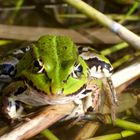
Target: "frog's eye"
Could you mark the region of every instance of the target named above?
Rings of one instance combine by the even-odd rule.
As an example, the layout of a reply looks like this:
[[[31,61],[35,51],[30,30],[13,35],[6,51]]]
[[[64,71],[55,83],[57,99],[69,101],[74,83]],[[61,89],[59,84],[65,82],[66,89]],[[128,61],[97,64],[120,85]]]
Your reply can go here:
[[[37,73],[42,73],[44,69],[43,64],[40,60],[34,60],[33,65],[34,67],[34,71]]]
[[[80,78],[82,74],[83,70],[83,68],[81,64],[75,64],[73,69],[72,76],[75,78]]]

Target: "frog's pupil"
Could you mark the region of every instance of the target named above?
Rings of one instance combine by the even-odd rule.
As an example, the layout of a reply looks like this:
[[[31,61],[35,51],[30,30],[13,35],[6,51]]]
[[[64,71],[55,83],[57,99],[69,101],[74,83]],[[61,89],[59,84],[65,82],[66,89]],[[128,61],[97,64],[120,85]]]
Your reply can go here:
[[[77,72],[82,72],[83,71],[83,67],[81,65],[77,68]]]
[[[40,67],[39,63],[36,59],[34,62],[34,66],[36,67]]]
[[[82,65],[78,64],[77,63],[74,67],[74,71],[72,72],[72,76],[75,78],[80,78],[81,75],[83,71],[83,69]]]
[[[34,60],[33,64],[35,68],[34,67],[34,72],[37,73],[43,73],[44,72],[43,65],[42,65],[40,60],[38,61],[39,60]]]

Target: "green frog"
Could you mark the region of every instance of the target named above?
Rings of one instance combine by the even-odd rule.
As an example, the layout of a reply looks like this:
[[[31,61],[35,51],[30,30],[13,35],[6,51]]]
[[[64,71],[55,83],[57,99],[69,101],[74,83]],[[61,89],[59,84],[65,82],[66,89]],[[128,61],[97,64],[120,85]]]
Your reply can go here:
[[[0,83],[4,83],[1,90],[3,94],[3,110],[7,117],[11,119],[16,119],[21,117],[24,109],[22,103],[35,107],[47,105],[65,104],[69,102],[75,102],[75,107],[71,114],[67,118],[77,117],[84,114],[89,111],[94,111],[98,110],[100,103],[99,99],[101,95],[100,93],[102,89],[103,85],[106,85],[103,87],[108,87],[109,95],[111,96],[110,100],[111,106],[115,105],[117,101],[116,94],[110,77],[112,76],[113,69],[108,59],[102,55],[98,53],[92,48],[88,47],[76,46],[70,38],[65,36],[46,35],[41,37],[37,42],[33,43],[27,47],[19,49],[17,49],[11,53],[7,53],[9,54],[0,62]]]

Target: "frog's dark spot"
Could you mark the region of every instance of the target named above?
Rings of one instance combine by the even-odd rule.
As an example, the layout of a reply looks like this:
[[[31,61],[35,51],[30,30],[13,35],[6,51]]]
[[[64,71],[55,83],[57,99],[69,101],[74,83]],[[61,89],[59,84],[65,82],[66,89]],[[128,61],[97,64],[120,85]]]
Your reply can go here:
[[[64,91],[64,88],[62,88],[62,95]]]
[[[10,76],[14,75],[15,67],[13,65],[9,64],[3,64],[1,65],[0,66],[0,74],[10,75]]]
[[[75,116],[79,115],[78,114],[78,112],[75,112]]]
[[[87,110],[87,112],[93,112],[93,110],[94,110],[92,106],[90,106]]]
[[[25,53],[30,50],[30,49],[29,45],[28,47],[22,47],[21,50]]]
[[[79,49],[78,50],[78,51],[80,55],[83,51],[83,47],[81,46],[77,48]]]
[[[50,85],[49,90],[52,95],[52,89]]]
[[[96,67],[96,71],[97,71],[99,66],[101,66],[101,71],[104,67],[106,69],[111,73],[112,72],[111,69],[111,65],[110,64],[100,60],[99,59],[95,57],[96,58],[92,57],[94,58],[90,58],[87,60],[85,60],[89,67],[90,68],[94,67],[95,66]]]
[[[67,48],[67,46],[64,46],[65,51]]]
[[[92,92],[92,90],[86,90],[81,94],[85,95],[89,93],[90,92]]]
[[[21,102],[19,101],[15,101],[16,109],[16,110],[20,109],[21,105]]]
[[[79,93],[84,89],[86,88],[86,84],[85,84],[81,87],[75,92],[69,95],[66,96],[68,96],[75,95]],[[82,93],[83,95],[83,92]]]
[[[31,80],[27,80],[29,81],[26,81],[29,85],[33,87],[33,82]]]
[[[33,63],[35,67],[40,67],[39,62],[36,60],[35,59]]]
[[[45,68],[42,73],[44,73],[45,77],[49,79],[50,83],[51,81],[51,80],[48,76],[47,71],[46,73]]]
[[[46,44],[44,41],[42,44],[43,48]]]
[[[67,83],[68,80],[70,76],[69,74],[65,80],[63,80],[63,83]]]
[[[87,91],[82,92],[83,95],[86,95],[87,93]]]
[[[67,83],[67,80],[63,80],[63,83]]]
[[[14,94],[15,96],[18,95],[22,94],[27,88],[27,86],[23,86],[25,87],[19,87],[15,93]]]

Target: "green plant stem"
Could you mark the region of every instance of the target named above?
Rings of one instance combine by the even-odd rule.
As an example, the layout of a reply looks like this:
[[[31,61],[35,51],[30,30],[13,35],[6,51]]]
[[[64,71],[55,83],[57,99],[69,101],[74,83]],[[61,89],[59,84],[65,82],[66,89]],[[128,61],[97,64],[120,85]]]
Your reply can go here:
[[[120,24],[124,24],[123,23],[127,18],[129,16],[132,14],[133,14],[134,11],[138,8],[139,4],[140,3],[136,1],[136,3],[135,1],[132,7],[131,7],[129,11],[128,11],[123,19],[119,21]]]
[[[137,132],[140,132],[140,124],[134,123],[135,122],[131,122],[124,120],[120,119],[116,119],[115,124],[117,126],[125,129],[130,130]]]
[[[112,48],[108,48],[106,49],[101,51],[101,54],[106,55],[108,55],[114,52],[118,51],[127,47],[128,47],[128,44],[126,42],[122,42],[118,44],[111,47]]]
[[[116,133],[107,135],[101,136],[96,137],[87,139],[85,140],[116,140],[121,139],[126,137],[131,136],[135,134],[135,132],[126,130],[124,131],[123,131],[120,133]]]
[[[123,20],[125,17],[125,20],[134,21],[140,20],[140,17],[136,15],[128,15],[128,16],[120,14],[108,14],[106,15],[112,19],[117,20]],[[87,19],[87,16],[83,14],[59,14],[59,16],[58,14],[59,18],[69,18],[67,19],[76,18],[83,19]]]
[[[86,15],[90,18],[94,20],[99,22],[101,24],[107,27],[110,27],[112,24],[112,20],[110,19],[106,16],[89,5],[84,2],[80,0],[63,0],[74,7],[78,10],[85,14]]]
[[[11,20],[10,22],[13,23],[17,14],[21,8],[21,7],[23,4],[24,0],[17,0],[16,6],[15,7],[15,11],[12,13]]]
[[[40,133],[45,136],[48,140],[59,140],[49,129],[46,129]]]
[[[124,63],[128,61],[129,59],[133,58],[133,56],[128,54],[129,55],[126,55],[119,59],[115,62],[112,64],[113,68],[116,68],[120,66]]]
[[[0,40],[0,46],[10,44],[8,43],[12,43],[12,41],[8,40]]]
[[[121,119],[116,119],[114,123],[114,125],[122,128],[125,129],[137,132],[140,132],[140,124],[139,124],[132,122]],[[109,115],[106,115],[104,118],[105,123],[107,124],[111,124],[112,123],[111,118]]]
[[[112,20],[100,12],[95,9],[84,2],[80,0],[62,0],[64,1],[76,8],[76,9],[80,11],[86,15],[93,20],[97,21],[104,26],[110,29],[110,30],[118,35],[124,40],[130,44],[137,49],[139,49],[140,51],[140,39],[137,35],[130,31],[120,24]]]
[[[125,16],[127,15],[114,14],[108,14],[107,16],[111,18],[111,19],[118,20],[123,20],[125,17],[125,20],[134,21],[136,21],[140,20],[140,17],[136,15],[131,15]]]
[[[129,61],[127,60],[133,59],[135,57],[140,56],[140,52],[139,51],[137,52],[133,55],[132,54],[128,54],[119,59],[115,62],[112,64],[113,68],[116,68],[122,65],[124,63]]]

